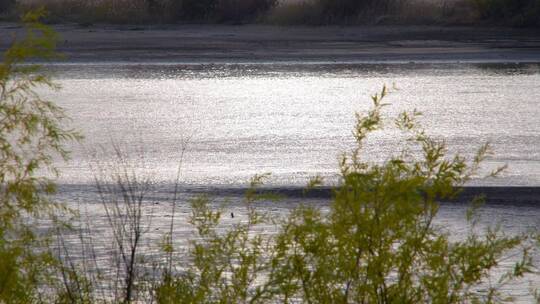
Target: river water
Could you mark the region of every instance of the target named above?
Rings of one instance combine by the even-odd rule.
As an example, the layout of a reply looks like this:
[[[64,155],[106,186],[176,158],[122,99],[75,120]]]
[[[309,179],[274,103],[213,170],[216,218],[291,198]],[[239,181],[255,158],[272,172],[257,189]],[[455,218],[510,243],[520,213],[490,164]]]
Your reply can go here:
[[[385,115],[392,117],[403,111],[416,109],[424,113],[420,121],[430,134],[447,142],[450,152],[471,156],[480,145],[490,141],[496,153],[485,162],[483,173],[505,164],[510,167],[496,179],[476,178],[469,184],[480,186],[540,186],[540,64],[377,64],[357,65],[335,64],[226,64],[220,65],[120,64],[62,64],[48,67],[62,86],[61,91],[44,93],[65,108],[73,120],[71,125],[84,133],[85,141],[71,145],[72,161],[57,163],[60,170],[61,199],[78,205],[100,201],[93,187],[96,163],[107,164],[115,159],[112,152],[113,143],[122,149],[129,163],[143,174],[148,174],[156,185],[171,185],[181,164],[181,189],[231,188],[245,186],[254,174],[272,173],[267,183],[276,188],[302,186],[313,175],[323,176],[330,184],[336,180],[339,154],[353,148],[352,130],[355,112],[366,112],[370,106],[370,95],[379,91],[384,84],[391,88]],[[540,227],[540,206],[509,203],[487,205],[481,209],[481,226],[499,225],[512,235]],[[373,134],[364,150],[364,159],[374,162],[384,161],[403,147],[398,131],[390,128]],[[437,222],[457,236],[468,230],[464,217],[467,207],[461,204],[443,204]],[[160,193],[153,199],[162,205],[152,207],[154,216],[166,218],[170,210],[167,195]],[[511,294],[528,303],[528,285],[511,285]],[[107,225],[99,208],[84,207],[88,216],[99,225]],[[264,208],[278,216],[285,215],[293,204],[271,204]],[[241,208],[233,204],[229,208],[241,218]],[[184,240],[189,237],[184,228],[177,238]],[[183,205],[181,218],[185,220],[189,210]],[[324,200],[316,199],[314,203],[325,205]],[[184,202],[190,195],[186,194],[179,200]]]
[[[192,185],[243,185],[255,174],[270,172],[273,176],[271,183],[278,185],[303,185],[307,178],[316,174],[332,179],[336,174],[338,156],[352,147],[352,130],[355,112],[366,111],[370,105],[370,95],[379,91],[383,85],[396,88],[388,98],[387,116],[391,117],[402,111],[417,109],[423,113],[422,123],[431,135],[447,141],[450,151],[471,155],[482,143],[491,142],[496,155],[486,162],[486,170],[506,163],[510,168],[495,180],[476,179],[475,184],[513,186],[540,186],[540,66],[532,64],[475,64],[311,65],[167,65],[93,65],[56,65],[53,70],[63,89],[50,97],[68,110],[73,120],[72,126],[83,131],[86,138],[83,143],[73,145],[73,162],[60,164],[64,182],[87,183],[92,176],[84,162],[89,157],[83,151],[117,142],[133,158],[144,154],[146,163],[156,170],[156,179],[167,182],[177,169],[183,145],[187,150],[183,159],[184,183]],[[364,154],[368,160],[382,161],[401,147],[396,131],[391,128],[374,135]]]

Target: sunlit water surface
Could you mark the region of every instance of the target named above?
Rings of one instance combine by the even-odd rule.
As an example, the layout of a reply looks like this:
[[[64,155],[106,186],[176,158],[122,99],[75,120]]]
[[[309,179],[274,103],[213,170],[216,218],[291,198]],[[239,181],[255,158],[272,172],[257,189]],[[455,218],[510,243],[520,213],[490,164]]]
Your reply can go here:
[[[339,154],[352,148],[352,130],[355,112],[366,111],[370,106],[370,95],[380,90],[383,85],[397,88],[386,100],[390,105],[385,109],[389,117],[402,111],[417,109],[424,114],[421,121],[431,135],[447,141],[450,151],[470,155],[485,142],[492,142],[495,154],[486,164],[486,169],[507,163],[510,168],[496,180],[475,180],[475,185],[540,185],[540,67],[536,65],[464,65],[396,65],[214,65],[205,66],[149,65],[66,65],[52,67],[63,89],[50,97],[67,109],[73,120],[72,125],[84,133],[85,139],[81,145],[74,145],[73,161],[60,165],[63,182],[77,184],[90,182],[93,175],[86,163],[89,153],[116,141],[133,161],[144,156],[145,164],[154,169],[156,180],[166,182],[173,176],[181,159],[182,146],[187,149],[183,159],[183,183],[198,185],[243,185],[254,175],[267,172],[272,173],[271,183],[278,185],[303,185],[308,177],[318,174],[331,179],[335,176]],[[367,160],[382,161],[401,149],[397,131],[391,128],[374,135],[364,154]]]
[[[98,196],[92,188],[97,167],[106,166],[113,160],[112,142],[121,148],[131,166],[150,176],[157,187],[171,185],[181,164],[181,185],[186,188],[243,187],[254,174],[273,173],[267,183],[276,187],[303,186],[309,177],[320,174],[331,183],[335,181],[339,154],[353,148],[352,130],[355,112],[368,111],[371,102],[369,96],[387,85],[392,88],[385,111],[391,118],[402,111],[416,109],[424,113],[421,121],[430,134],[446,141],[451,152],[471,156],[479,146],[486,142],[492,143],[495,153],[485,164],[484,173],[505,163],[510,167],[497,179],[476,178],[470,184],[486,186],[540,186],[540,66],[511,64],[483,65],[448,64],[342,65],[157,65],[59,65],[49,67],[63,87],[61,91],[46,94],[65,108],[73,119],[72,126],[84,133],[86,139],[80,144],[72,144],[72,160],[67,163],[57,162],[61,172],[59,197],[84,209],[97,230],[96,235],[108,235],[105,219],[97,204]],[[509,204],[489,205],[481,209],[481,228],[499,223],[503,230],[511,234],[524,232],[539,227],[540,208],[534,205],[522,206]],[[399,133],[388,123],[388,129],[373,134],[363,154],[367,161],[382,162],[403,148]],[[466,234],[465,205],[443,204],[437,222],[451,231],[455,237]],[[151,243],[159,239],[170,215],[169,194],[163,193],[154,195],[148,207],[159,220],[150,236]],[[193,232],[185,226],[188,210],[185,201],[191,196],[183,193],[178,218],[182,223],[175,234],[181,247]],[[289,199],[282,203],[270,204],[260,208],[278,216],[284,216],[298,199]],[[510,286],[511,293],[526,303],[530,301],[528,284]],[[233,203],[228,208],[242,220],[241,207]],[[313,200],[314,204],[328,205],[322,200]]]

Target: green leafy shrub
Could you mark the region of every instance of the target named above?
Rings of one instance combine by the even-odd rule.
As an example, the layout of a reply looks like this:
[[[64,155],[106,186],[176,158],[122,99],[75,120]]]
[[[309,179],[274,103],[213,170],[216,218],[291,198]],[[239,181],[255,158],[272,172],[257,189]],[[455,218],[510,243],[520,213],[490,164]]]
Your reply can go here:
[[[481,163],[489,153],[489,145],[482,146],[471,162],[458,155],[448,156],[445,144],[429,137],[416,123],[417,112],[401,114],[392,121],[406,137],[403,151],[382,164],[374,164],[362,161],[363,146],[367,137],[388,121],[381,115],[385,105],[382,100],[388,92],[384,89],[379,95],[373,96],[373,107],[366,116],[358,114],[354,134],[357,145],[340,161],[341,183],[334,190],[334,198],[328,211],[307,204],[294,209],[288,217],[277,224],[279,233],[265,237],[257,232],[257,225],[270,222],[266,216],[257,212],[255,190],[248,191],[245,203],[248,219],[224,231],[219,229],[222,216],[221,210],[212,210],[207,199],[201,198],[193,201],[191,223],[197,228],[198,236],[193,242],[190,256],[177,264],[182,266],[176,272],[166,271],[162,283],[155,289],[158,303],[353,303],[452,303],[501,302],[505,297],[499,290],[505,284],[531,270],[527,250],[522,251],[522,257],[508,273],[495,279],[490,274],[502,260],[515,253],[524,240],[522,236],[508,237],[496,230],[488,230],[483,236],[475,233],[473,220],[468,235],[457,241],[451,241],[448,233],[434,223],[439,207],[439,201],[454,198],[458,193],[456,186],[463,185],[478,169]],[[421,157],[413,157],[412,148],[420,148]],[[495,175],[504,168],[499,168],[491,174]],[[321,181],[316,179],[310,185],[316,185]]]
[[[273,303],[277,302],[336,303],[450,303],[501,302],[506,298],[500,287],[532,270],[527,248],[522,248],[525,236],[506,236],[494,228],[478,235],[471,212],[469,233],[456,240],[434,222],[439,210],[439,202],[457,196],[458,189],[474,175],[490,152],[489,145],[482,146],[471,161],[459,155],[448,155],[445,143],[429,137],[417,122],[418,112],[402,113],[393,119],[387,119],[383,114],[386,89],[372,97],[373,106],[366,115],[357,114],[353,133],[356,141],[350,152],[344,154],[339,164],[341,182],[333,190],[333,199],[327,209],[306,205],[295,208],[283,219],[273,219],[258,211],[260,202],[271,198],[256,191],[263,178],[256,176],[245,196],[246,219],[227,227],[222,225],[222,210],[213,208],[206,196],[192,200],[191,222],[197,234],[190,242],[190,253],[186,256],[174,255],[173,229],[176,188],[173,203],[171,229],[164,236],[161,256],[151,256],[156,260],[146,261],[141,251],[142,238],[149,229],[142,220],[145,215],[142,207],[149,183],[127,171],[112,171],[113,183],[98,184],[117,251],[112,253],[117,261],[114,278],[92,273],[84,263],[80,265],[67,258],[59,260],[32,230],[32,219],[49,219],[49,212],[60,207],[46,199],[46,194],[54,192],[54,183],[41,174],[39,169],[55,172],[52,160],[53,155],[69,156],[62,143],[79,138],[78,134],[63,127],[66,119],[62,109],[37,95],[36,87],[58,88],[37,65],[22,65],[29,59],[54,57],[55,34],[37,21],[42,12],[25,16],[28,33],[5,53],[0,69],[0,182],[0,303],[117,303],[146,302],[169,303]],[[363,148],[367,137],[389,123],[394,124],[404,136],[403,149],[380,164],[362,161]],[[516,255],[519,249],[524,249],[510,271],[498,276],[493,274],[503,260]],[[261,233],[260,225],[273,226],[277,232],[273,234]],[[99,298],[105,293],[100,284],[112,287],[113,296]],[[155,266],[154,276],[146,276],[146,270]],[[117,151],[120,165],[124,163],[122,154]],[[310,187],[322,183],[315,178]],[[83,241],[83,250],[92,247]],[[494,177],[503,168],[491,172]]]
[[[16,41],[3,55],[3,60],[0,64],[0,303],[29,303],[35,300],[40,289],[47,279],[48,269],[56,261],[38,245],[44,240],[36,235],[32,227],[34,220],[49,218],[50,212],[60,207],[47,199],[47,195],[55,191],[55,184],[43,174],[45,170],[57,174],[53,164],[53,157],[67,158],[68,154],[63,145],[67,141],[79,138],[77,133],[64,127],[67,119],[62,109],[50,101],[42,99],[37,92],[38,88],[46,87],[52,89],[58,88],[37,64],[24,64],[29,60],[55,57],[56,34],[50,29],[37,21],[43,15],[43,10],[26,14],[23,20],[27,30],[24,38]]]

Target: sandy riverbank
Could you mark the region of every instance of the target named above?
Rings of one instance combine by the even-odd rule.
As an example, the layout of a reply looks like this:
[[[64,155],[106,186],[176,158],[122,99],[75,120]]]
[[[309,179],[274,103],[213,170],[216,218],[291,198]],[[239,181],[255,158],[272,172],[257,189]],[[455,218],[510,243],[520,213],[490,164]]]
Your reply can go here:
[[[99,25],[88,27],[73,25],[54,26],[62,38],[58,49],[67,56],[67,62],[135,62],[210,63],[231,62],[235,63],[254,62],[360,62],[540,62],[540,30],[527,29],[412,26],[342,27],[286,27],[255,25],[234,26],[218,25],[124,26]],[[18,25],[10,23],[0,23],[0,49],[5,49],[13,39],[14,35],[22,35],[22,30]]]

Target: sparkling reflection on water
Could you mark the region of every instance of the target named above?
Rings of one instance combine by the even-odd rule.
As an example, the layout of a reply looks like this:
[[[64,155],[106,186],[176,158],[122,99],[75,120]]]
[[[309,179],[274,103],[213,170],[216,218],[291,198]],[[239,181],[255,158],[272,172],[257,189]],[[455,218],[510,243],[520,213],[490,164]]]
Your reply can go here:
[[[276,187],[303,185],[310,176],[321,175],[332,181],[336,174],[338,155],[352,146],[351,130],[355,111],[366,111],[370,105],[370,94],[379,91],[384,84],[397,87],[388,99],[387,114],[394,115],[405,110],[417,109],[424,113],[422,122],[430,134],[447,141],[451,151],[471,156],[477,147],[487,141],[492,142],[496,154],[486,162],[486,170],[507,163],[510,168],[497,180],[476,179],[472,185],[540,186],[540,66],[533,64],[482,64],[304,65],[300,64],[218,65],[189,65],[89,64],[84,65],[58,65],[49,67],[64,87],[60,92],[46,94],[65,108],[73,119],[73,126],[83,132],[86,137],[82,145],[73,144],[73,159],[68,163],[58,163],[62,173],[60,199],[73,203],[83,203],[84,209],[104,240],[108,240],[107,229],[98,228],[106,225],[98,205],[86,204],[98,201],[95,190],[91,190],[94,175],[88,164],[94,162],[93,151],[105,148],[96,158],[104,164],[111,160],[111,141],[117,142],[127,153],[130,163],[149,174],[157,183],[170,184],[182,159],[182,182],[186,187],[243,186],[254,174],[272,172],[271,184]],[[539,227],[540,208],[536,206],[517,206],[510,203],[481,208],[482,227],[500,223],[503,230],[511,234],[523,232]],[[383,161],[401,148],[396,131],[386,130],[375,134],[366,148],[365,158],[371,161]],[[464,219],[466,205],[443,204],[437,222],[458,237],[468,229]],[[170,209],[166,194],[161,193],[148,207],[154,209],[156,227],[150,238],[161,238],[159,224],[168,223]],[[176,239],[183,243],[193,233],[185,224],[189,209],[182,203]],[[296,201],[288,199],[280,204],[261,207],[276,216],[284,216]],[[513,285],[510,292],[527,303],[528,286]],[[242,211],[233,203],[229,208],[241,219]],[[185,193],[179,200],[184,203],[191,195]],[[186,147],[186,153],[181,159],[182,147]],[[314,201],[324,207],[328,202]]]
[[[474,183],[485,185],[540,185],[540,66],[533,64],[475,64],[307,65],[176,65],[172,64],[150,65],[89,64],[85,65],[58,65],[51,68],[64,88],[51,97],[66,108],[73,119],[73,125],[85,133],[84,149],[76,144],[72,162],[62,166],[63,180],[70,183],[88,183],[92,175],[84,161],[88,159],[85,149],[92,150],[101,145],[109,147],[112,140],[120,143],[134,159],[144,153],[146,163],[156,170],[156,179],[169,181],[179,162],[182,143],[188,139],[187,150],[183,163],[184,180],[187,184],[208,185],[245,184],[255,173],[272,172],[275,185],[291,185],[304,184],[307,177],[317,174],[331,178],[335,175],[338,155],[352,146],[351,130],[355,111],[366,111],[370,104],[369,94],[379,91],[384,84],[398,88],[388,99],[387,114],[392,115],[405,110],[417,109],[424,113],[422,122],[431,135],[447,140],[451,151],[471,155],[478,146],[487,141],[493,144],[496,154],[486,165],[490,167],[507,163],[510,168],[499,180],[479,180]],[[395,131],[390,130],[375,134],[365,154],[369,160],[381,161],[400,148]]]

